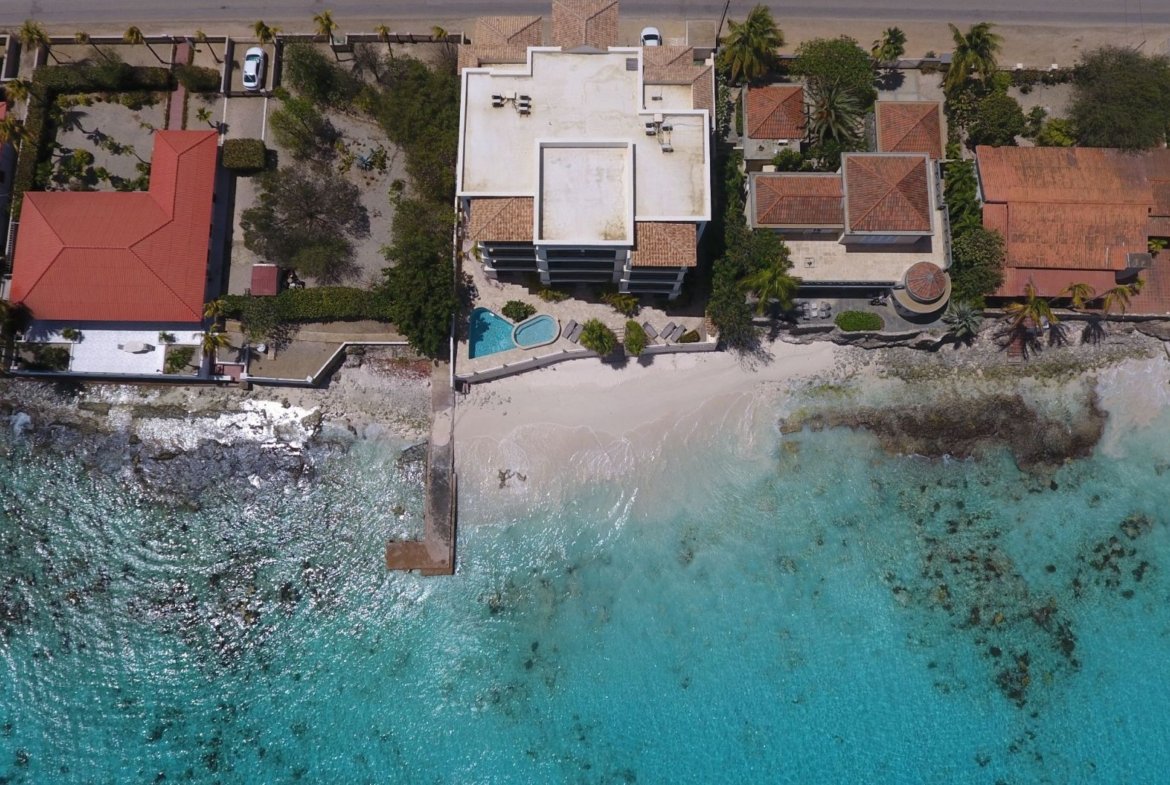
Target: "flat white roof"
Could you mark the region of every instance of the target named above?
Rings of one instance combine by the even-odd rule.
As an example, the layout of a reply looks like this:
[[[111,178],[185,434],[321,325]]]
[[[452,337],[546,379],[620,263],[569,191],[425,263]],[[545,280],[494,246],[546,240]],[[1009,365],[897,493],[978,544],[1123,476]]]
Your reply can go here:
[[[633,245],[633,148],[629,143],[620,141],[607,144],[557,143],[540,145],[540,193],[535,205],[536,237],[540,242],[574,244],[601,242],[628,245]],[[579,195],[584,192],[596,197],[584,199]]]
[[[596,147],[621,143],[629,151],[633,216],[623,216],[625,237],[633,238],[631,221],[707,221],[711,217],[707,110],[683,108],[684,92],[665,85],[644,90],[641,48],[615,48],[603,53],[573,53],[547,48],[529,48],[527,67],[465,69],[463,73],[460,151],[457,188],[460,196],[530,196],[536,198],[536,230],[548,237],[581,243],[606,241],[614,216],[614,204],[599,204],[615,199],[614,147]],[[590,151],[583,162],[566,153],[550,153],[550,146],[559,143]],[[519,112],[522,95],[530,98],[530,114]],[[647,135],[647,124],[657,122],[659,130]],[[573,232],[562,223],[570,218],[577,222]],[[503,106],[493,105],[493,96],[504,96]]]

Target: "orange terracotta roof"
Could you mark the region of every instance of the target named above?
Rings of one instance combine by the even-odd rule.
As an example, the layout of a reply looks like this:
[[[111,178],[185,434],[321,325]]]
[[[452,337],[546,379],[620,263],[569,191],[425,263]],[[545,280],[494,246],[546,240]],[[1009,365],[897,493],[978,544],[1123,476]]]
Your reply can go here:
[[[810,174],[766,173],[751,177],[752,199],[754,210],[754,226],[777,227],[844,228],[843,191],[840,174]]]
[[[763,87],[749,87],[747,93],[745,127],[747,136],[753,139],[767,140],[784,139],[804,139],[806,118],[805,118],[803,90],[802,86],[770,85]]]
[[[1153,201],[1152,216],[1170,217],[1170,149],[1158,149],[1145,152],[1143,156],[1145,160],[1147,176],[1152,190]]]
[[[877,138],[877,147],[880,152],[923,153],[938,161],[943,158],[943,139],[940,106],[937,102],[878,101],[875,105],[875,118]]]
[[[1028,284],[1032,283],[1041,297],[1054,297],[1060,295],[1070,284],[1077,283],[1089,284],[1099,294],[1116,285],[1116,273],[1112,271],[1026,268],[1005,268],[1003,283],[994,296],[1013,297],[1023,296]]]
[[[1138,204],[1149,205],[1151,200],[1146,173],[1146,157],[1105,148],[1050,148],[994,147],[978,146],[976,150],[979,175],[985,200],[993,202],[1023,201],[1057,203]]]
[[[1170,314],[1170,255],[1163,251],[1155,257],[1152,266],[1143,272],[1141,276],[1145,284],[1141,293],[1133,297],[1130,304],[1129,313],[1162,314]]]
[[[904,275],[904,281],[907,292],[913,299],[921,303],[931,303],[940,299],[946,291],[949,283],[945,272],[936,265],[930,262],[922,261],[911,266]]]
[[[1062,204],[1021,202],[1013,202],[1006,205],[984,205],[984,225],[1002,233],[1006,242],[1005,265],[1015,267],[1084,270],[1098,269],[1121,270],[1128,266],[1127,254],[1146,252],[1147,246],[1148,212],[1143,205]]]
[[[888,154],[848,154],[844,157],[845,209],[847,231],[853,233],[906,233],[931,234],[933,227],[930,196],[931,181],[928,173],[928,160],[922,155]]]
[[[156,132],[149,191],[136,193],[30,192],[25,195],[14,258],[11,299],[27,306],[35,319],[58,321],[98,321],[191,323],[202,321],[217,154],[217,134],[213,131],[162,131]]]
[[[477,197],[469,200],[470,220],[469,235],[473,241],[500,242],[531,242],[533,238],[534,217],[533,213],[534,201],[533,197]]]
[[[674,222],[635,222],[635,247],[631,254],[631,267],[695,267],[697,263],[697,231],[694,223]]]
[[[459,45],[458,66],[460,72],[465,68],[504,63],[526,63],[527,47],[542,45],[542,18],[538,16],[495,16],[478,18],[475,23],[471,44]]]
[[[553,45],[569,49],[585,46],[603,50],[617,45],[619,8],[617,0],[554,0],[552,7]]]

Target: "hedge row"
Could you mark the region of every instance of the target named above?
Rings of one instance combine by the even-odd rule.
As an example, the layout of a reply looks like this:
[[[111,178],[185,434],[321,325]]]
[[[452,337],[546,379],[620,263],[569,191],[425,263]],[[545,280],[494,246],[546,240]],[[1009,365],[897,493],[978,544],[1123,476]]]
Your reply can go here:
[[[836,326],[845,332],[878,331],[884,329],[884,321],[880,315],[872,312],[854,311],[845,311],[838,314],[835,320]]]
[[[288,289],[270,299],[275,303],[276,315],[281,322],[290,323],[366,320],[389,321],[390,301],[384,292],[347,287],[314,287],[316,288]],[[228,318],[239,319],[246,314],[250,296],[229,295],[224,298],[225,314]]]
[[[234,138],[224,141],[222,148],[222,164],[226,169],[237,172],[256,172],[266,168],[267,160],[267,148],[262,140],[247,138]]]
[[[181,64],[175,67],[175,76],[182,85],[192,92],[201,93],[211,93],[218,92],[221,84],[220,73],[214,69],[198,66]]]
[[[13,183],[11,204],[13,218],[18,217],[22,204],[22,195],[34,187],[37,166],[44,156],[52,135],[48,115],[57,95],[70,93],[148,91],[168,91],[173,87],[169,69],[158,67],[132,67],[120,62],[84,67],[66,66],[48,66],[37,69],[33,74],[31,95]]]

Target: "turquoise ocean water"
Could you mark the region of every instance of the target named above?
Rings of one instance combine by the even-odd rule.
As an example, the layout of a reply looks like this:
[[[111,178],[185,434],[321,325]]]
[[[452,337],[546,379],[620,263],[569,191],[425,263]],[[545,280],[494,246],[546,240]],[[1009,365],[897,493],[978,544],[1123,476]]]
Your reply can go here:
[[[885,455],[866,434],[838,430],[782,436],[765,415],[749,444],[720,429],[694,435],[690,451],[618,483],[574,476],[564,494],[518,506],[488,492],[462,499],[459,576],[445,580],[386,574],[380,562],[386,536],[418,527],[418,475],[393,468],[393,444],[365,443],[322,462],[312,483],[267,485],[243,499],[209,492],[195,509],[165,509],[123,482],[6,439],[0,465],[0,657],[0,783],[446,783],[712,783],[1161,783],[1170,776],[1170,587],[1169,421],[1166,415],[1111,440],[1125,449],[1071,463],[1044,477],[1021,474],[1006,454],[962,463]]]

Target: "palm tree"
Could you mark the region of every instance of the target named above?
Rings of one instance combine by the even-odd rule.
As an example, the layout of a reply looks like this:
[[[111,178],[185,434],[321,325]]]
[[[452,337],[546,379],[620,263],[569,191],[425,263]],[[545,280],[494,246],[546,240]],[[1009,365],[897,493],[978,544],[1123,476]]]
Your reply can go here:
[[[135,45],[145,45],[161,64],[167,63],[151,46],[137,26],[132,25],[127,29],[123,35],[123,41],[128,44]]]
[[[45,48],[49,55],[55,62],[59,62],[51,50],[51,44],[50,37],[39,22],[27,18],[15,34],[25,48]]]
[[[1105,291],[1099,298],[1102,303],[1102,310],[1106,316],[1115,310],[1123,316],[1128,308],[1132,297],[1140,292],[1144,284],[1140,278],[1131,283],[1118,285]]]
[[[218,298],[205,303],[202,316],[215,322],[222,318],[226,313],[226,301],[222,298]]]
[[[4,90],[7,97],[15,102],[19,102],[28,100],[32,94],[33,88],[32,83],[26,80],[17,79],[9,81],[4,84]]]
[[[775,60],[775,52],[784,42],[782,31],[777,27],[767,6],[758,4],[748,13],[743,22],[728,21],[729,31],[719,54],[722,63],[728,70],[732,83],[742,80],[751,81],[759,78],[769,71]]]
[[[905,52],[906,35],[899,27],[889,27],[883,33],[882,38],[874,41],[871,54],[878,63],[893,63],[900,59]]]
[[[207,36],[203,30],[197,29],[195,32],[194,37],[195,41],[206,46],[212,55],[216,63],[219,64],[222,62],[218,56],[213,45],[209,41]]]
[[[268,26],[261,20],[257,20],[253,26],[253,32],[258,41],[262,45],[269,44],[274,41],[278,28]]]
[[[317,35],[328,39],[332,39],[334,32],[339,28],[332,16],[331,10],[326,10],[313,16],[313,20]]]
[[[218,127],[212,120],[212,113],[207,107],[201,107],[196,110],[196,119],[201,122],[206,122],[214,129]]]
[[[390,41],[390,30],[386,24],[379,24],[375,29],[375,31],[381,41],[387,45],[388,54],[392,60],[393,58],[393,53]]]
[[[98,55],[108,62],[110,62],[109,56],[96,45],[92,40],[87,31],[79,31],[74,34],[74,41],[81,45],[90,45]]]
[[[1096,290],[1091,286],[1087,284],[1073,282],[1060,293],[1069,299],[1071,310],[1080,310],[1087,304],[1096,299]]]
[[[972,75],[976,75],[983,81],[990,79],[997,69],[996,55],[1001,51],[1002,38],[991,31],[992,23],[981,22],[972,26],[965,35],[953,24],[949,24],[955,46],[951,62],[944,81],[944,89],[948,94],[966,82]]]
[[[976,337],[980,330],[982,322],[982,315],[980,310],[967,301],[952,301],[948,306],[942,320],[948,325],[948,333],[958,341],[969,342]]]
[[[1059,323],[1059,319],[1053,312],[1049,301],[1039,295],[1033,283],[1029,281],[1025,288],[1024,302],[1014,302],[1008,305],[1006,310],[1013,329],[1031,329],[1040,328],[1046,324],[1050,325]]]
[[[8,115],[2,120],[0,120],[0,147],[10,143],[14,144],[20,140],[23,134],[23,123],[13,115]]]
[[[806,87],[809,98],[809,112],[808,121],[810,133],[813,139],[820,143],[830,139],[844,145],[857,141],[860,136],[860,125],[863,112],[861,103],[851,91],[836,82],[825,85],[810,85]]]
[[[209,359],[214,362],[216,354],[219,349],[230,347],[230,339],[227,334],[218,330],[210,330],[203,333],[201,339],[201,348],[204,357]]]
[[[792,309],[794,298],[800,285],[800,279],[789,274],[791,265],[786,247],[781,254],[768,261],[765,265],[742,280],[741,284],[746,291],[755,293],[757,297],[756,312],[762,315],[772,302],[777,301],[782,312]]]

